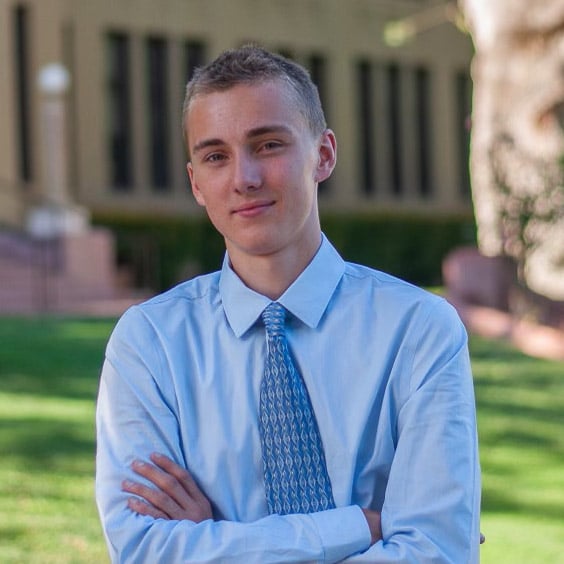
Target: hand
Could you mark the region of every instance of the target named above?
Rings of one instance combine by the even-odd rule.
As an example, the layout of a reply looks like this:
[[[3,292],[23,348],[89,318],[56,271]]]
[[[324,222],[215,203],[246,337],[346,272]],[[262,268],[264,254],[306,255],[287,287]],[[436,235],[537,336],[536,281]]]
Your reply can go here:
[[[128,505],[131,510],[143,515],[148,515],[157,518],[180,520],[189,520],[197,523],[209,519],[213,519],[210,502],[198,487],[189,472],[164,455],[153,453],[150,458],[154,465],[140,461],[134,461],[131,467],[134,471],[154,484],[155,488],[127,480],[122,483],[122,490],[137,496],[128,500]]]
[[[371,545],[382,539],[381,520],[381,514],[375,511],[367,509],[362,509],[370,529],[371,535]]]

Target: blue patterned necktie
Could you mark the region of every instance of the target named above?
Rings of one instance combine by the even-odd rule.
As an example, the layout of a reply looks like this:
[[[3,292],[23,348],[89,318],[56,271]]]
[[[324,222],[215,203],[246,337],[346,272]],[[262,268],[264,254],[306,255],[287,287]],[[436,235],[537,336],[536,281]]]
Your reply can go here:
[[[269,512],[282,515],[296,513],[309,513],[330,509],[335,507],[321,439],[307,389],[290,356],[285,334],[285,308],[274,301],[264,310],[262,317],[266,328],[267,346],[267,360],[260,393],[260,428],[265,481],[265,489]]]

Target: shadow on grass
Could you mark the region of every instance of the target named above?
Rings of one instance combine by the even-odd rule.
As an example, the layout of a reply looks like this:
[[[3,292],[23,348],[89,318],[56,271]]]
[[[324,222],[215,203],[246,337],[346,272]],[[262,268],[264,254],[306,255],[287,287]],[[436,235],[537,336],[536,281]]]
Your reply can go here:
[[[562,522],[564,508],[564,363],[530,358],[502,343],[473,338],[470,343],[477,404],[483,476],[483,512],[488,513],[522,514],[527,516],[552,519]]]
[[[520,501],[496,489],[485,487],[483,489],[483,505],[482,510],[487,513],[504,514],[518,514],[530,517],[537,517],[541,519],[552,519],[562,523],[562,507],[557,504],[553,504],[539,501],[531,502]]]
[[[533,422],[539,422],[559,424],[564,425],[564,412],[562,407],[557,405],[535,406],[528,405],[525,403],[515,403],[494,399],[489,399],[486,393],[477,393],[477,401],[479,405],[479,409],[483,416],[489,415],[494,416],[503,416],[531,422],[531,427],[534,427]],[[530,429],[528,433],[524,432],[520,432],[526,443],[527,435],[534,436],[535,432]],[[546,437],[539,436],[539,440],[546,440]]]
[[[3,543],[14,542],[27,537],[28,535],[28,531],[26,527],[22,526],[2,526],[0,529],[0,538]]]
[[[56,397],[94,399],[96,395],[100,370],[103,360],[106,342],[115,323],[113,319],[66,319],[56,318],[18,319],[1,318],[0,326],[0,391]]]
[[[28,417],[30,418],[3,418],[0,436],[0,450],[8,457],[13,460],[19,461],[25,466],[26,472],[71,471],[76,474],[92,472],[95,449],[94,430],[93,424],[81,423],[76,424],[65,421],[59,421],[47,418]]]

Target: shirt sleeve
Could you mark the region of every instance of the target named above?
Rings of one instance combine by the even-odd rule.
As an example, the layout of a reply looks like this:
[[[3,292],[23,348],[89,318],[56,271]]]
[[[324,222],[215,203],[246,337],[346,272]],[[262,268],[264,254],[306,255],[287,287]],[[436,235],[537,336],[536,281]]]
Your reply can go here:
[[[366,549],[370,543],[370,533],[365,519],[359,507],[351,506],[308,515],[268,516],[249,523],[209,520],[200,522],[155,519],[135,514],[127,506],[128,494],[121,491],[121,482],[126,479],[141,481],[140,477],[131,470],[130,465],[135,458],[146,458],[152,452],[162,452],[181,464],[182,458],[176,409],[163,381],[155,374],[162,359],[157,336],[143,316],[134,311],[119,322],[109,342],[101,377],[97,408],[97,450],[96,495],[104,533],[112,562],[117,563],[178,564],[188,562],[253,564],[308,562],[338,562],[350,555]]]
[[[468,354],[466,332],[453,308],[442,300],[430,308],[422,323],[411,327],[420,334],[410,341],[411,369],[401,377],[410,379],[397,420],[397,443],[381,514],[383,539],[364,553],[348,558],[346,562],[385,564],[399,563],[406,564],[477,564],[479,560],[480,475],[473,385]]]

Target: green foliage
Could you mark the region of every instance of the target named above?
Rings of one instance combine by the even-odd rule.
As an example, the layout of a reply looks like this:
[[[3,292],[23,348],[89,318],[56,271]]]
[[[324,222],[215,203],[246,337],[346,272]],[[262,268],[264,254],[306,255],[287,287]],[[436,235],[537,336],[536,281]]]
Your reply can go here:
[[[322,221],[324,231],[346,260],[367,265],[389,273],[421,286],[432,286],[442,284],[441,267],[444,258],[448,252],[457,246],[475,244],[475,230],[473,217],[430,217],[393,215],[387,216],[352,215],[346,216],[336,215],[324,217]]]
[[[220,267],[224,249],[223,240],[205,217],[197,217],[186,219],[172,219],[97,217],[95,223],[110,228],[116,236],[118,262],[132,270],[135,284],[140,287],[146,287],[158,291],[164,290],[187,278],[201,273],[214,271]]]
[[[436,285],[441,283],[441,264],[444,257],[450,250],[459,245],[475,244],[475,228],[473,217],[446,217],[432,218],[419,216],[341,214],[322,217],[322,226],[325,233],[347,260],[375,267],[420,285]],[[116,234],[120,261],[134,269],[136,284],[161,291],[188,277],[204,272],[216,270],[220,267],[224,249],[223,241],[206,218],[201,217],[185,219],[131,219],[111,217],[97,217],[97,223],[107,226]]]
[[[100,564],[108,561],[94,502],[93,486],[94,464],[94,406],[104,346],[115,320],[52,319],[0,319],[0,520],[0,561],[12,564]],[[564,436],[562,429],[564,406],[563,364],[529,358],[501,343],[472,338],[471,349],[477,399],[483,482],[482,530],[488,538],[481,550],[481,564],[556,564],[564,562]]]

